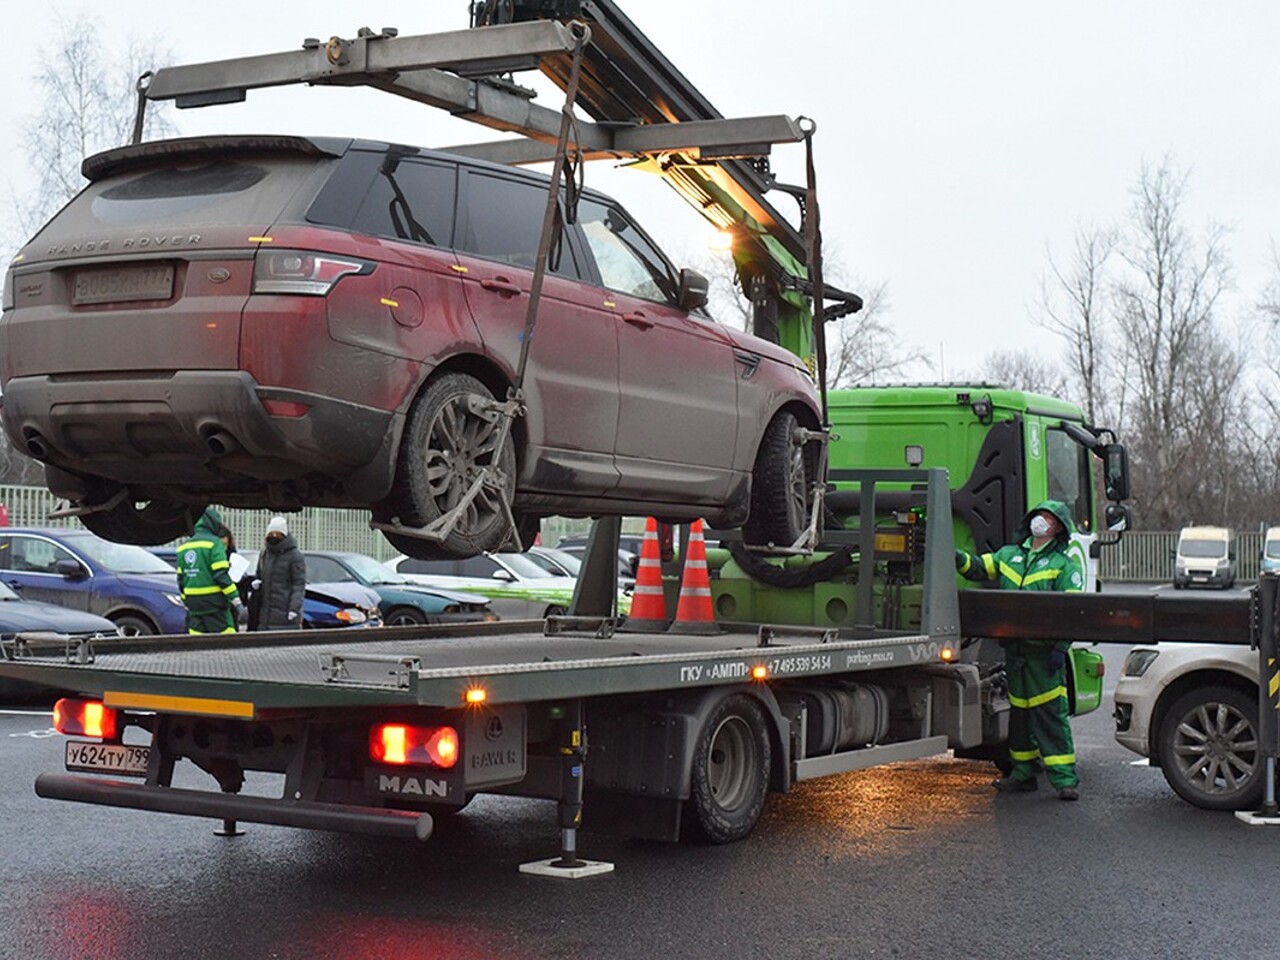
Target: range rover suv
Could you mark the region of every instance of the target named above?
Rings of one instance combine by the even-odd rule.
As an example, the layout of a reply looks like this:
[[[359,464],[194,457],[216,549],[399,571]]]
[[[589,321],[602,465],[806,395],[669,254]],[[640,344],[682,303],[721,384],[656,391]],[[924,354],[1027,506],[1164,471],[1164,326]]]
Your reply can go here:
[[[496,401],[506,400],[518,360],[549,181],[540,175],[410,147],[362,141],[284,137],[212,137],[159,141],[107,151],[84,162],[89,185],[26,245],[8,270],[0,326],[4,426],[18,449],[46,463],[49,488],[83,509],[83,524],[108,539],[155,545],[181,535],[208,502],[281,511],[314,505],[367,508],[381,522],[413,529],[435,521],[459,503],[485,465],[497,464],[499,484],[484,486],[443,543],[388,532],[396,548],[418,557],[468,556],[503,545],[509,507],[528,544],[541,516],[645,515],[739,526],[754,543],[789,542],[800,534],[815,451],[806,430],[819,424],[815,387],[802,361],[774,344],[720,326],[705,313],[706,280],[691,270],[676,270],[623,209],[606,196],[586,190],[561,224],[551,252],[524,388],[527,409],[500,450]]]

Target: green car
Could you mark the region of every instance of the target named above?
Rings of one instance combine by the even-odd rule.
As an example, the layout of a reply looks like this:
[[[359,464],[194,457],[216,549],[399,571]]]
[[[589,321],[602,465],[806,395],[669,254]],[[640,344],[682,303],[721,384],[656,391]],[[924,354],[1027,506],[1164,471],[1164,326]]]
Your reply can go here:
[[[350,552],[304,551],[308,582],[356,582],[372,589],[380,598],[379,607],[384,623],[389,626],[486,621],[498,620],[487,598],[474,594],[431,587],[411,581],[391,571],[371,556]]]

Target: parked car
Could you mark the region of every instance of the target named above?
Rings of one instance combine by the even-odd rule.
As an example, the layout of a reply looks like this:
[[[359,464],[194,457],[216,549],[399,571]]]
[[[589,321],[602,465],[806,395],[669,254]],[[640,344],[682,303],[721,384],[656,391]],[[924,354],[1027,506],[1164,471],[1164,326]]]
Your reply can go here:
[[[363,554],[347,552],[304,551],[308,579],[335,584],[357,583],[372,590],[378,596],[378,606],[384,623],[393,626],[421,624],[492,621],[498,619],[487,598],[469,593],[429,587],[392,572],[374,558]]]
[[[423,560],[402,555],[386,562],[387,569],[414,582],[431,586],[482,594],[490,600],[493,609],[504,619],[535,619],[564,614],[568,611],[576,584],[574,578],[554,576],[523,554],[497,553],[462,559]]]
[[[552,575],[577,578],[582,565],[580,557],[558,549],[539,546],[531,546],[524,555]]]
[[[1180,797],[1199,807],[1222,810],[1257,809],[1263,793],[1263,757],[1259,746],[1258,711],[1258,653],[1246,646],[1221,644],[1156,644],[1132,647],[1125,660],[1115,694],[1116,741],[1150,760]]]
[[[1265,532],[1260,561],[1260,570],[1265,572],[1280,570],[1280,527],[1270,527]]]
[[[622,534],[618,554],[618,575],[620,584],[633,587],[637,574],[643,536]],[[572,536],[560,539],[555,549],[577,558],[580,564],[585,554],[588,538],[584,536]]]
[[[110,542],[88,531],[69,528],[0,528],[0,580],[19,591],[24,599],[42,601],[103,616],[115,623],[122,635],[186,633],[186,610],[171,566],[142,547]]]
[[[89,183],[11,260],[0,322],[4,425],[16,449],[46,463],[49,489],[85,509],[83,524],[110,540],[158,545],[182,535],[208,502],[264,509],[280,503],[369,509],[377,521],[418,526],[441,518],[490,464],[499,469],[441,544],[391,531],[394,546],[417,558],[464,557],[499,548],[506,538],[506,501],[528,543],[541,516],[648,515],[740,526],[754,543],[794,542],[806,524],[803,501],[817,458],[816,444],[795,428],[819,426],[818,393],[803,360],[777,345],[715,323],[706,312],[707,280],[693,270],[678,270],[615,201],[595,191],[582,192],[574,218],[563,218],[546,280],[524,388],[528,409],[499,450],[497,401],[505,400],[517,367],[548,186],[541,174],[410,147],[346,139],[247,136],[187,138],[122,147],[91,157],[82,166]]]
[[[302,616],[302,627],[319,629],[349,627],[375,627],[384,625],[379,608],[380,597],[371,589],[356,582],[309,582],[305,583]],[[245,565],[245,572],[237,578],[242,587],[247,587],[257,564],[258,551],[254,550],[241,550],[236,553]]]
[[[17,633],[50,632],[75,637],[101,637],[106,639],[118,636],[118,626],[104,617],[54,604],[25,599],[8,586],[0,582],[0,642],[11,642]],[[0,703],[39,695],[42,689],[36,685],[0,677]]]

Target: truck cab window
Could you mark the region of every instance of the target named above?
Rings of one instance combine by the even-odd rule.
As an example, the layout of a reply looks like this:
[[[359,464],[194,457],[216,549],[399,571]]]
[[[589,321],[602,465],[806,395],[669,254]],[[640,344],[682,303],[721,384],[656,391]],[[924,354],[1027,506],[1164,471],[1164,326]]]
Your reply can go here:
[[[1060,429],[1048,429],[1045,434],[1047,486],[1047,497],[1063,502],[1067,506],[1079,532],[1092,532],[1089,460],[1090,453]]]

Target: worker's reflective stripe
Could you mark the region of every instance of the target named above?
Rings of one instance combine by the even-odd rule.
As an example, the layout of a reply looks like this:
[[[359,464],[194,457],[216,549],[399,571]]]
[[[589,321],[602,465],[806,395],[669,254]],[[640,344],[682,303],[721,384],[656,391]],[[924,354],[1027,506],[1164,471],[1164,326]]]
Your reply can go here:
[[[1011,581],[1014,586],[1021,586],[1023,581],[1020,574],[1011,567],[1002,561],[999,565],[1001,575]]]
[[[962,574],[967,573],[971,566],[971,559],[970,555],[966,553],[962,553],[963,561],[958,571]]]
[[[233,584],[230,585],[221,589],[225,595],[229,596],[238,592],[237,587]]]
[[[213,570],[226,569],[230,567],[229,561],[218,561],[210,564],[210,569]]]
[[[1042,761],[1045,766],[1062,766],[1071,765],[1076,762],[1076,756],[1073,754],[1053,755],[1043,756]]]
[[[1015,761],[1026,762],[1034,760],[1040,757],[1040,751],[1037,749],[1026,751],[1022,751],[1010,749],[1009,754],[1011,759]]]
[[[1021,584],[1025,586],[1035,583],[1048,580],[1055,580],[1062,571],[1057,568],[1040,571],[1026,575]]]
[[[990,554],[982,554],[982,559],[987,576],[987,579],[995,579],[996,575],[996,570],[994,556]]]
[[[202,540],[194,540],[181,544],[177,549],[178,552],[188,549],[212,549],[214,545],[212,541]]]
[[[189,587],[183,588],[183,595],[187,596],[208,595],[222,593],[224,588],[214,585],[203,587]]]
[[[1066,697],[1067,693],[1065,686],[1061,685],[1044,693],[1028,698],[1020,698],[1010,693],[1009,700],[1012,705],[1020,708],[1031,709],[1051,702],[1062,697]]]

